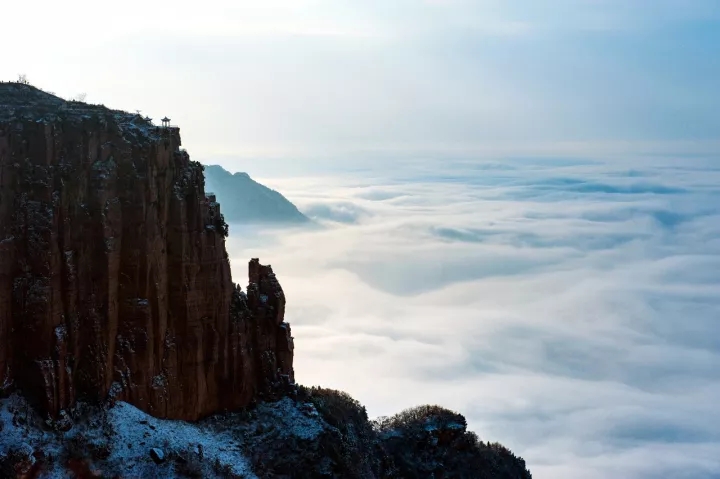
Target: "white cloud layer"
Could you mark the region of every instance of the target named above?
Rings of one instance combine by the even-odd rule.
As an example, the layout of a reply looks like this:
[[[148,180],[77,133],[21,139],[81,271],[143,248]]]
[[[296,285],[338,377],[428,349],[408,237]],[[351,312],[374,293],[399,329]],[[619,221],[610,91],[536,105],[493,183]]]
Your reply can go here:
[[[483,439],[500,441],[525,458],[534,476],[541,479],[666,477],[702,479],[720,476],[720,335],[720,169],[716,159],[694,158],[625,161],[512,160],[492,161],[413,161],[390,163],[384,168],[349,168],[334,175],[263,179],[320,220],[322,228],[256,231],[232,225],[228,244],[237,282],[248,258],[257,256],[274,266],[288,297],[287,316],[296,337],[296,371],[299,382],[346,390],[368,406],[371,415],[386,415],[420,403],[437,403],[462,412]]]

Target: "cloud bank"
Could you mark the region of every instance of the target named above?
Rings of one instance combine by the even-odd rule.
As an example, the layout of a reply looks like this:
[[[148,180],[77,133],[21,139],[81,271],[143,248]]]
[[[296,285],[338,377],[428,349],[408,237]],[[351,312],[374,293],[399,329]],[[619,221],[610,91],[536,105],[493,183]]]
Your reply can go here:
[[[273,265],[288,296],[288,314],[296,340],[296,371],[299,382],[344,389],[368,406],[371,416],[386,415],[420,403],[437,403],[462,411],[482,439],[500,441],[525,458],[535,478],[708,478],[720,476],[720,367],[720,186],[720,169],[714,159],[651,159],[629,161],[584,161],[520,159],[497,161],[415,161],[366,171],[361,169],[325,176],[261,179],[284,193],[302,209],[316,211],[322,227],[286,231],[232,228],[228,244],[236,277],[251,255]]]

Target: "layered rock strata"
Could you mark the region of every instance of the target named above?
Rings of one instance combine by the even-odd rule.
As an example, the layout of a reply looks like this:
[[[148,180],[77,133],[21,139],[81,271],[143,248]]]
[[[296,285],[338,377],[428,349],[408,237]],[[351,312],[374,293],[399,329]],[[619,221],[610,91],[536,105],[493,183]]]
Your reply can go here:
[[[0,384],[5,391],[17,388],[43,412],[58,420],[81,398],[118,398],[158,417],[194,420],[221,410],[245,406],[259,398],[271,396],[294,382],[292,364],[293,344],[289,325],[284,322],[285,296],[270,267],[251,260],[247,295],[232,282],[225,240],[227,229],[218,204],[205,196],[203,167],[181,149],[179,128],[159,128],[142,116],[76,102],[67,102],[29,86],[0,83]]]

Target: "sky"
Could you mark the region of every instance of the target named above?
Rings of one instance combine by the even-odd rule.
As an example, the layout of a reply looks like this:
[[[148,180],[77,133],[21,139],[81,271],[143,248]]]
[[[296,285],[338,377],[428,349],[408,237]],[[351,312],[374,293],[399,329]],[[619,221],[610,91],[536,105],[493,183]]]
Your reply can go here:
[[[88,102],[173,119],[193,159],[248,173],[287,196],[316,221],[312,228],[285,230],[232,225],[228,244],[235,280],[243,284],[248,257],[272,264],[288,296],[287,316],[296,338],[296,372],[298,381],[346,390],[367,406],[371,416],[387,415],[421,403],[437,403],[464,413],[482,439],[501,442],[526,459],[535,478],[719,478],[720,327],[720,2],[713,0],[288,0],[127,1],[113,5],[88,0],[12,2],[2,6],[0,80],[13,80],[22,73],[35,85],[69,99],[84,92]]]
[[[626,151],[628,147],[666,151],[686,148],[717,152],[720,126],[720,4],[715,0],[283,0],[239,1],[235,0],[177,1],[129,0],[115,7],[87,0],[39,0],[35,2],[11,2],[3,6],[4,21],[0,39],[7,47],[0,65],[0,78],[11,80],[23,72],[35,85],[68,98],[86,92],[88,101],[147,114],[157,119],[167,115],[182,128],[185,145],[197,156],[217,158],[291,158],[311,162],[316,158],[379,151],[423,152],[457,150],[496,154],[608,151]]]

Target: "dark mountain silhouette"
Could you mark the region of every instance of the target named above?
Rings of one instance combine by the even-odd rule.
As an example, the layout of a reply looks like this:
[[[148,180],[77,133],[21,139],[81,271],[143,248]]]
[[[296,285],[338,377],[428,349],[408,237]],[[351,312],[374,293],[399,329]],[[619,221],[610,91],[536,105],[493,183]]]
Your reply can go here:
[[[220,166],[216,165],[206,165],[205,170],[205,188],[208,194],[214,193],[218,200],[223,206],[223,213],[227,222],[258,223],[302,223],[310,221],[294,205],[281,194],[255,181],[246,173],[239,172],[232,174]]]

